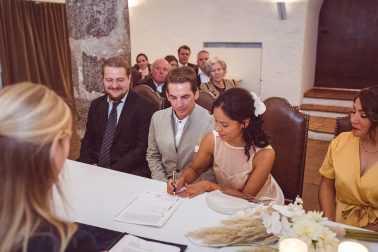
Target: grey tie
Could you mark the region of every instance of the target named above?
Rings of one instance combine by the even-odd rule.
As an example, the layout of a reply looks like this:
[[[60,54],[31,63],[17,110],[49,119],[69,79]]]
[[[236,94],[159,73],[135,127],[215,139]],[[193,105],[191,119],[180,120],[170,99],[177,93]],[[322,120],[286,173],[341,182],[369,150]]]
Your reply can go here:
[[[110,151],[117,124],[117,106],[123,101],[118,101],[111,104],[113,104],[108,120],[100,151],[98,163],[99,166],[109,168],[111,164],[111,162],[110,164],[111,158]]]

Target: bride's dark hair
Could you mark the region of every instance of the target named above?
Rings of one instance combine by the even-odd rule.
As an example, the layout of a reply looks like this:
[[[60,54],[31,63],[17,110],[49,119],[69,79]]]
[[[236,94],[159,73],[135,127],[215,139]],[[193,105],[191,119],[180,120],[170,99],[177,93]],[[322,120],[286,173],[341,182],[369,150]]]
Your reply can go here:
[[[244,146],[246,158],[250,159],[250,155],[249,151],[251,147],[255,147],[256,146],[260,148],[266,147],[269,143],[268,137],[262,128],[263,121],[260,116],[256,117],[254,113],[255,111],[254,102],[255,102],[251,94],[247,90],[240,88],[232,88],[227,90],[218,97],[213,104],[212,113],[215,108],[221,108],[224,113],[231,119],[240,122],[238,123],[243,123],[243,120],[250,119],[250,123],[244,128],[243,133],[243,139],[247,145]]]

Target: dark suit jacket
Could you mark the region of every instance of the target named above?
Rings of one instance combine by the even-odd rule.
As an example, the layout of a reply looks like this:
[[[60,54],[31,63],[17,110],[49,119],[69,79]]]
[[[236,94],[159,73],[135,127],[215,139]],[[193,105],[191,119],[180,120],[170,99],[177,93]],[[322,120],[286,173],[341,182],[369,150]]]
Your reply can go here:
[[[132,85],[130,86],[134,87],[139,84],[141,77],[141,73],[135,69],[133,67],[132,70],[131,76],[132,80]]]
[[[155,110],[153,106],[149,101],[130,90],[128,94],[118,122],[111,150],[111,169],[146,177],[150,177],[150,171],[146,159],[146,152],[148,141],[148,134],[151,117]],[[100,150],[104,135],[108,118],[108,107],[107,96],[105,95],[93,100],[89,109],[88,118],[85,135],[81,142],[80,156],[78,161],[90,164],[97,164]]]
[[[198,65],[196,69],[195,68],[196,78],[198,89],[200,89],[201,81],[198,71],[199,67],[198,69]]]
[[[196,71],[197,71],[198,66],[194,64],[188,62],[187,65],[188,66],[192,68]]]
[[[155,83],[153,81],[152,77],[149,77],[145,79],[138,84],[141,85],[146,85],[150,87],[156,92],[158,92],[160,96],[166,99],[167,98],[166,95],[166,84],[163,84],[162,92],[161,93],[157,91]]]
[[[50,225],[36,231],[32,237],[28,241],[28,252],[59,252],[60,240],[57,230]],[[97,251],[95,241],[91,234],[84,230],[78,230],[71,238],[64,252],[93,252]],[[22,252],[22,249],[19,249],[18,252]]]

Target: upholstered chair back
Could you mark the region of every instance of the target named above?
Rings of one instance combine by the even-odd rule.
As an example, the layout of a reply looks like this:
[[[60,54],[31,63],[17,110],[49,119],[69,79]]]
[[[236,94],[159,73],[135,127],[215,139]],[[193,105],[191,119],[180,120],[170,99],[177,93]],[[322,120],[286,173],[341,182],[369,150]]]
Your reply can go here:
[[[270,138],[271,144],[275,151],[276,157],[274,165],[272,170],[272,174],[282,189],[287,203],[288,202],[295,200],[296,196],[302,196],[305,163],[309,123],[309,115],[301,112],[298,108],[291,105],[286,99],[279,97],[269,97],[264,102],[267,108],[266,112],[263,115],[263,127],[269,136]]]
[[[343,117],[337,117],[336,120],[336,124],[335,131],[334,135],[335,137],[339,135],[340,133],[350,131],[352,130],[352,126],[350,120],[350,115]]]
[[[199,97],[196,101],[196,103],[209,111],[211,111],[213,104],[215,100],[215,97],[211,92],[203,90],[200,90],[199,93]]]
[[[139,86],[135,86],[133,89],[138,95],[142,96],[151,101],[154,105],[156,110],[160,110],[165,108],[165,99],[163,98],[156,92],[150,87],[146,85],[137,85]]]

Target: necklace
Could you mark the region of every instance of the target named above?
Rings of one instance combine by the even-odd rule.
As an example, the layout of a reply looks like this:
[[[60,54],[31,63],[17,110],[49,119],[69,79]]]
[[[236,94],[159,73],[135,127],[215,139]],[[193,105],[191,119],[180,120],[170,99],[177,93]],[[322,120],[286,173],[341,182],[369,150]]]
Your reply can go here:
[[[372,154],[378,153],[378,150],[374,151],[369,151],[366,149],[365,148],[364,143],[361,137],[360,140],[360,141],[363,151],[367,153]]]
[[[216,89],[220,92],[223,92],[225,90],[226,86],[224,82],[224,80],[222,80],[223,84],[224,87],[217,86],[219,85],[214,82],[213,83],[213,84],[215,88]]]

